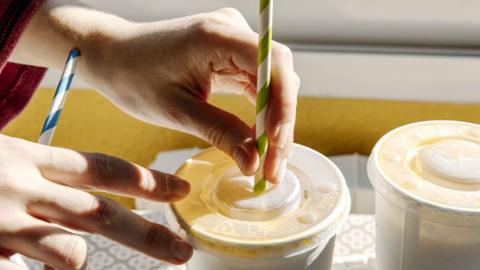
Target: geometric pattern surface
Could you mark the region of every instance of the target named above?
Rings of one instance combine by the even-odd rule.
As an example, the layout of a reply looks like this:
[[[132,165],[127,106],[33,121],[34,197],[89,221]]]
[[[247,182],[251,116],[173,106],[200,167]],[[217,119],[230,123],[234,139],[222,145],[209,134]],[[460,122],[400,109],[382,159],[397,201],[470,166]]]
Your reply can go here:
[[[373,269],[375,253],[374,244],[374,234],[375,228],[374,221],[374,217],[370,215],[360,215],[352,214],[342,228],[336,238],[333,270],[362,270]],[[85,235],[89,248],[88,255],[89,253],[88,270],[185,270],[184,266],[172,266],[160,261],[155,260],[98,235]],[[167,224],[163,214],[159,213],[148,213],[143,215],[147,218],[161,224]],[[23,258],[30,270],[42,270],[41,264],[28,258]]]

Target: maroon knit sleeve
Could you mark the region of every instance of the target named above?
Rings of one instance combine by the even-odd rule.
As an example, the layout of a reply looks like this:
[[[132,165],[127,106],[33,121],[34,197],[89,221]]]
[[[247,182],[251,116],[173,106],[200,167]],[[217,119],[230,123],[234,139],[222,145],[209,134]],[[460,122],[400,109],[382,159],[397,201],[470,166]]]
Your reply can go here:
[[[0,130],[25,107],[33,94],[34,91],[43,77],[46,70],[45,68],[9,63],[8,59],[23,31],[31,18],[45,0],[0,0]]]

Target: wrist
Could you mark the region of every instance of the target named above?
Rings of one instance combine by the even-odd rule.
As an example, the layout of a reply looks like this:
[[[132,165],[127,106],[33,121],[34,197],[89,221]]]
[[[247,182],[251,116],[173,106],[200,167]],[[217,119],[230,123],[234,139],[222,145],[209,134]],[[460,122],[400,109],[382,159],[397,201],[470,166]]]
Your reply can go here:
[[[138,72],[138,67],[139,61],[142,57],[140,54],[147,49],[142,42],[142,33],[146,31],[148,23],[136,23],[116,17],[114,18],[102,18],[98,23],[94,31],[87,32],[77,44],[81,44],[82,59],[79,61],[78,72],[79,76],[87,82],[102,92],[115,91],[121,91],[122,87],[122,81],[131,75]],[[145,65],[146,63],[140,64]]]
[[[115,55],[120,49],[118,45],[122,43],[132,31],[136,24],[114,15],[108,14],[81,6],[63,6],[60,8],[51,9],[49,15],[51,24],[56,30],[60,32],[67,41],[68,47],[64,55],[70,50],[74,48],[79,49],[82,55],[77,67],[77,73],[79,77],[96,86],[99,77],[106,76],[102,79],[108,80],[108,72],[114,63],[115,59]]]
[[[104,82],[113,79],[114,72],[118,71],[119,61],[119,53],[124,51],[123,45],[128,38],[127,36],[131,28],[134,28],[134,23],[122,20],[115,22],[108,19],[102,19],[102,21],[91,30],[84,33],[80,39],[76,41],[76,48],[80,50],[82,55],[81,61],[79,61],[77,73],[82,79],[94,86],[103,86]]]
[[[83,60],[85,57],[94,60],[103,54],[102,48],[107,46],[113,39],[122,34],[119,30],[130,23],[118,17],[90,9],[81,3],[73,0],[46,0],[27,25],[16,45],[9,60],[15,62],[23,64],[40,66],[60,70],[63,68],[66,56],[72,48],[76,48],[80,50],[84,56],[81,63],[88,62]]]

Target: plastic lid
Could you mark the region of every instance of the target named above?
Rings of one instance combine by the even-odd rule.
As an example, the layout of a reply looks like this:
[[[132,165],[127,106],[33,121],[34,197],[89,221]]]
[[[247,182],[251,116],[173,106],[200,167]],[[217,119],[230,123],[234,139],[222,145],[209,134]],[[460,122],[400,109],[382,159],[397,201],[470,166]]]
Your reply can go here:
[[[478,143],[463,139],[444,139],[423,147],[418,152],[418,156],[419,160],[425,169],[430,171],[434,175],[447,181],[452,181],[467,184],[474,184],[480,182],[480,144]]]
[[[477,213],[480,206],[480,125],[457,121],[427,121],[410,124],[393,130],[384,136],[377,144],[372,153],[372,166],[369,166],[369,174],[377,190],[382,190],[381,185],[385,183],[394,187],[417,201],[452,211]]]
[[[267,184],[267,190],[260,194],[253,192],[253,185],[254,181],[253,177],[242,176],[236,167],[232,167],[221,176],[215,188],[213,195],[213,201],[222,214],[230,218],[255,221],[268,220],[284,215],[299,208],[301,202],[303,198],[302,188],[296,175],[291,171],[287,169],[284,179],[277,185]]]
[[[295,145],[292,156],[289,160],[285,179],[278,185],[268,186],[266,191],[259,195],[252,191],[253,179],[242,176],[232,160],[222,152],[213,148],[206,150],[190,159],[177,171],[177,175],[189,181],[192,189],[186,198],[172,204],[172,210],[182,228],[197,242],[207,243],[210,248],[227,251],[234,247],[252,250],[268,247],[284,250],[288,243],[304,249],[319,240],[331,237],[348,214],[350,203],[349,193],[342,175],[336,166],[324,156],[306,147]]]

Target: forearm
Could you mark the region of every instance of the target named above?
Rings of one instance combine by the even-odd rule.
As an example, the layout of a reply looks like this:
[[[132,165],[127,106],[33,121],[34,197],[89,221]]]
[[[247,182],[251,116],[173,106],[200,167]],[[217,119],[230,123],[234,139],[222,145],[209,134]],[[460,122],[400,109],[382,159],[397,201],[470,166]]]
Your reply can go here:
[[[108,52],[108,45],[115,39],[121,38],[123,32],[116,29],[124,29],[132,24],[116,16],[91,9],[76,1],[58,0],[47,0],[30,22],[16,46],[9,60],[18,63],[46,67],[56,69],[62,69],[69,50],[76,48],[82,52],[82,61],[79,63],[77,72],[83,77],[89,77],[89,71],[92,66],[101,65],[100,60],[105,58],[104,54],[113,52]]]

